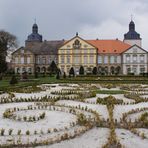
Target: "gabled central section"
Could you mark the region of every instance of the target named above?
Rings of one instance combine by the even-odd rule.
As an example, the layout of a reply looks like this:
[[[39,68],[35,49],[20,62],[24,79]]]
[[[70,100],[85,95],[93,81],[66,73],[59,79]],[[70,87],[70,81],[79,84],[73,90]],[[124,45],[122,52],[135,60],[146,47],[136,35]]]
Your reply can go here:
[[[91,73],[93,68],[96,67],[96,60],[97,48],[85,40],[81,38],[77,35],[75,37],[70,40],[65,42],[63,46],[60,47],[58,51],[58,55],[59,65],[58,65],[62,72],[70,73],[69,72],[71,68],[73,68],[75,72],[75,74],[79,74],[80,68],[80,67],[84,69],[85,73]]]

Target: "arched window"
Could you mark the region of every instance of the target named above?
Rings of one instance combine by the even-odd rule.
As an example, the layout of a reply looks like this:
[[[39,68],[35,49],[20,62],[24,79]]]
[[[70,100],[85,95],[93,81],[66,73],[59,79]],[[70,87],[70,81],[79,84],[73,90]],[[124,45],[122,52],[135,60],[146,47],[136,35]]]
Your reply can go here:
[[[111,74],[115,74],[115,68],[112,66],[110,69]]]
[[[16,73],[19,74],[20,72],[20,68],[16,68]]]
[[[40,73],[40,67],[37,67],[36,70],[36,72]]]
[[[42,72],[46,72],[46,67],[42,67]]]

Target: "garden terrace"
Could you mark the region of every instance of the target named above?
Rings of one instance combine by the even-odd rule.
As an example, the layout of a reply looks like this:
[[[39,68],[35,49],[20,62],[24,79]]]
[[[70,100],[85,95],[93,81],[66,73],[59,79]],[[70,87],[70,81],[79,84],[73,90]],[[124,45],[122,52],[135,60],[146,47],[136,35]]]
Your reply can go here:
[[[67,78],[63,84],[63,80],[57,80],[57,82],[62,82],[62,83],[46,84],[41,85],[38,83],[32,85],[27,82],[30,86],[23,85],[19,89],[18,85],[14,86],[13,89],[8,89],[0,94],[0,147],[12,148],[15,147],[40,147],[59,148],[77,147],[82,148],[86,146],[89,148],[111,148],[109,147],[118,148],[122,147],[129,148],[147,148],[148,142],[148,134],[147,125],[148,114],[147,116],[148,108],[148,101],[146,97],[141,97],[148,93],[148,85],[138,84],[110,84],[106,81],[111,77],[103,77],[101,78],[107,82],[103,83],[96,83],[100,80],[94,80],[94,84],[90,83],[86,80],[86,83],[76,83],[72,84],[66,81],[72,80],[72,78]],[[117,81],[117,77],[112,77],[112,80]],[[98,77],[93,78],[89,77],[89,79],[98,79]],[[125,77],[119,77],[124,81]],[[127,77],[128,81],[133,78]],[[74,80],[80,79],[77,76]],[[139,77],[137,78],[141,79],[143,78]]]

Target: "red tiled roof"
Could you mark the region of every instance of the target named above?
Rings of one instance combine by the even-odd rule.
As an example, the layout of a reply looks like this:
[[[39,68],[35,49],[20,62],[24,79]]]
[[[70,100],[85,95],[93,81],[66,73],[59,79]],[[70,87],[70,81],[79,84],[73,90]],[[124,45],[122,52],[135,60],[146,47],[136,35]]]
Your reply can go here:
[[[97,48],[98,48],[98,53],[110,53],[119,54],[123,52],[130,47],[132,46],[130,45],[125,43],[119,40],[86,40],[87,42],[93,45]]]

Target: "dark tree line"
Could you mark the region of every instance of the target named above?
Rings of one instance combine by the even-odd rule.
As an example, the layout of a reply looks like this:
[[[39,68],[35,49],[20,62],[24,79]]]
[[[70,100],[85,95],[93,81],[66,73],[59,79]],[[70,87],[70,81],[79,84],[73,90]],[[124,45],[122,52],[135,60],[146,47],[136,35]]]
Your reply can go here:
[[[7,63],[6,58],[8,54],[14,50],[17,46],[17,40],[16,36],[15,36],[8,32],[1,30],[0,31],[0,75],[2,78],[2,75],[6,72],[8,67],[7,68]]]

